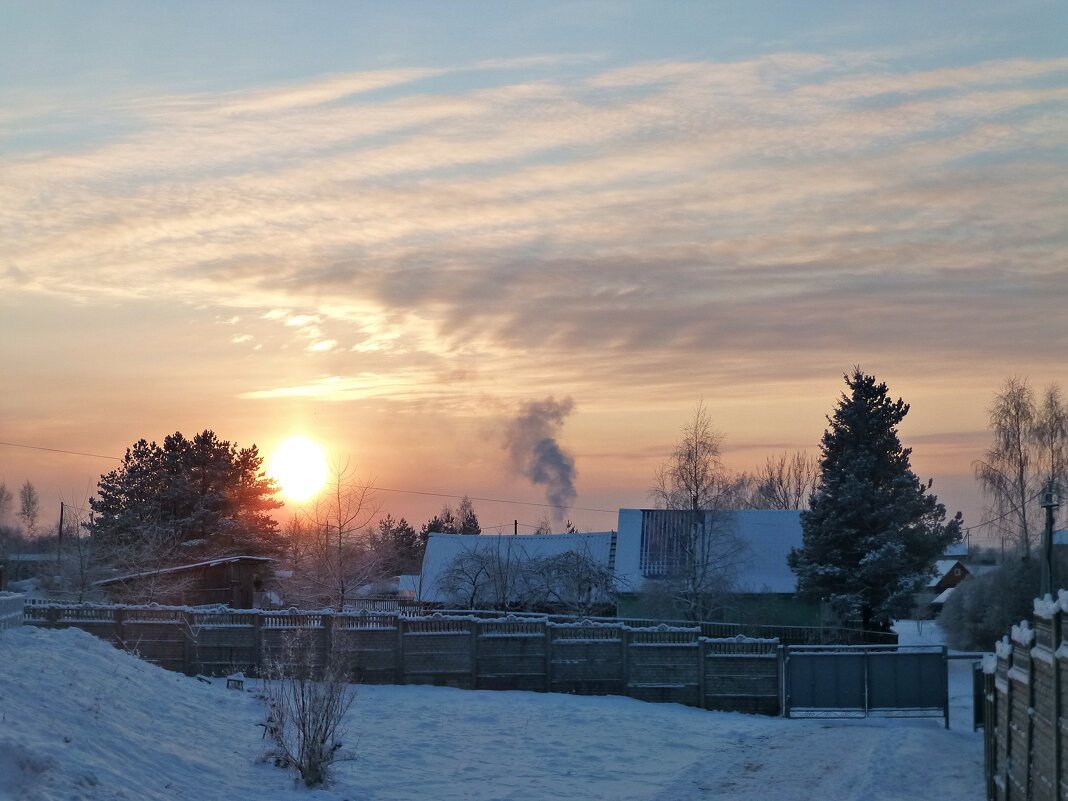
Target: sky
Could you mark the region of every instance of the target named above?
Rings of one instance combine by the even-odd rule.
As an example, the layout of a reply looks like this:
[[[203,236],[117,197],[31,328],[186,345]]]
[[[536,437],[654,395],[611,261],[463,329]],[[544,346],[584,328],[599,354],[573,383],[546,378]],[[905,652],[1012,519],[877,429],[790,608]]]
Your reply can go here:
[[[1068,6],[1053,2],[672,2],[102,3],[0,1],[0,442],[118,457],[133,441],[211,428],[224,438],[269,452],[291,434],[306,434],[378,487],[382,510],[421,523],[452,496],[471,494],[484,526],[536,525],[545,509],[549,496],[515,446],[543,434],[573,466],[570,518],[582,529],[611,529],[617,507],[649,506],[653,471],[700,400],[725,436],[724,460],[732,470],[753,469],[774,453],[815,449],[848,371],[857,364],[912,405],[901,431],[917,472],[968,525],[983,519],[971,467],[989,443],[986,410],[1007,376],[1066,383],[1068,273]],[[30,479],[41,492],[44,518],[55,519],[60,501],[82,504],[112,460],[0,445],[0,479],[13,488]]]

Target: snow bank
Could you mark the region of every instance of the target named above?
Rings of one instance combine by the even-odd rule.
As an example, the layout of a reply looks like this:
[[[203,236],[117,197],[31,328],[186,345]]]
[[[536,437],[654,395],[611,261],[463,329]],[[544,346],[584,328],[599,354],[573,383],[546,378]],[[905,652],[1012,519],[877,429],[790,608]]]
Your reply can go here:
[[[24,627],[0,638],[0,798],[30,801],[156,799],[318,801],[492,800],[677,801],[725,797],[738,801],[806,801],[811,798],[862,801],[938,798],[942,801],[982,797],[982,739],[969,731],[945,731],[933,720],[796,721],[703,711],[669,704],[648,704],[624,698],[456,690],[430,687],[361,687],[348,723],[358,759],[341,765],[336,786],[314,794],[294,786],[286,772],[256,761],[263,750],[260,703],[251,694],[171,673],[143,662],[77,629],[57,631]]]

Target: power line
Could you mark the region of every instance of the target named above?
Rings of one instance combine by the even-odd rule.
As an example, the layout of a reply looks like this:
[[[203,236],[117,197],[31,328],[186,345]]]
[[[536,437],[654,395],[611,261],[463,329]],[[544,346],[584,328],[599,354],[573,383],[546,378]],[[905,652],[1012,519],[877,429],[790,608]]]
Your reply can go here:
[[[1015,507],[998,516],[964,528],[963,530],[966,534],[974,529],[978,529],[999,521],[1019,511],[1019,507]],[[1026,500],[1028,502],[1036,499],[1042,494],[1041,490]]]
[[[53,448],[0,441],[0,446],[4,446],[65,454],[83,456],[118,461],[122,461],[119,457],[83,452]]]
[[[507,499],[458,495],[454,494],[381,487],[368,485],[362,488],[370,490],[462,500],[464,496],[473,501],[556,509],[616,514],[618,510],[612,509],[595,508],[522,501]],[[0,446],[5,446],[112,460],[117,461],[123,461],[117,457],[70,450],[0,441]]]

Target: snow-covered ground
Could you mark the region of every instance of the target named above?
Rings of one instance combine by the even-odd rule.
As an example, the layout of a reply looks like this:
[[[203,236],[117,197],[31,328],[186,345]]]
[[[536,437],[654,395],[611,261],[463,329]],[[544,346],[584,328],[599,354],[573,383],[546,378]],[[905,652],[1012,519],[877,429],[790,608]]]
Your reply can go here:
[[[457,690],[426,687],[362,686],[348,722],[358,759],[341,765],[336,785],[324,791],[304,791],[282,770],[256,760],[266,749],[261,735],[262,707],[253,695],[161,670],[78,630],[52,631],[23,627],[0,635],[0,799],[179,799],[251,801],[313,798],[328,801],[547,799],[692,801],[697,799],[877,801],[895,799],[973,799],[983,797],[981,737],[970,730],[970,708],[955,711],[954,731],[943,730],[941,720],[789,720],[713,712],[621,698]]]

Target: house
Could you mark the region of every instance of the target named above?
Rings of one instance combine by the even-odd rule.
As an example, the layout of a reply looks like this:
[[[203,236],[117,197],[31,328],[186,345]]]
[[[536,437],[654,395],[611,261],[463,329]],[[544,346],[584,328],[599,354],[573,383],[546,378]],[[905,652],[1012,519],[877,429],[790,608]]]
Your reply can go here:
[[[733,539],[731,592],[719,618],[739,622],[758,622],[780,625],[819,625],[820,605],[801,602],[795,596],[798,580],[787,564],[790,551],[803,545],[799,510],[741,510],[715,513],[715,519],[705,522],[706,527],[721,529],[718,533]],[[692,523],[692,515],[689,511],[645,509],[620,509],[615,571],[628,589],[619,602],[620,613],[626,616],[653,615],[652,606],[658,583],[668,579],[677,567],[679,543],[685,541]]]
[[[156,570],[144,571],[97,581],[94,585],[102,590],[111,600],[134,603],[156,602],[162,604],[188,605],[192,606],[216,604],[226,605],[236,609],[249,609],[267,605],[266,585],[271,575],[272,558],[237,555]]]
[[[928,581],[927,591],[936,596],[942,594],[945,590],[954,588],[971,575],[971,571],[962,561],[955,559],[943,559],[935,562],[935,575]]]
[[[654,608],[658,589],[678,571],[685,558],[685,540],[693,529],[693,515],[686,510],[620,509],[617,531],[552,535],[430,535],[419,576],[402,576],[400,594],[424,602],[465,604],[477,597],[488,605],[517,602],[518,583],[506,579],[507,587],[492,586],[481,597],[475,583],[493,581],[485,575],[487,559],[498,571],[526,560],[558,556],[568,552],[581,554],[612,577],[618,596],[618,612],[625,616],[666,616]],[[757,621],[782,625],[818,625],[819,605],[799,602],[794,596],[798,584],[786,561],[791,550],[803,544],[799,511],[747,510],[715,513],[701,523],[733,539],[730,601],[721,616],[739,622]],[[465,568],[449,571],[463,560],[469,562]]]
[[[568,554],[576,554],[592,565],[610,573],[614,560],[615,535],[612,531],[581,534],[513,535],[470,535],[433,533],[429,536],[420,574],[416,576],[401,576],[400,595],[422,602],[445,604],[506,606],[514,603],[531,589],[529,577],[523,578],[518,575],[522,567],[531,565],[534,561],[550,559]],[[558,586],[556,596],[565,591]]]

